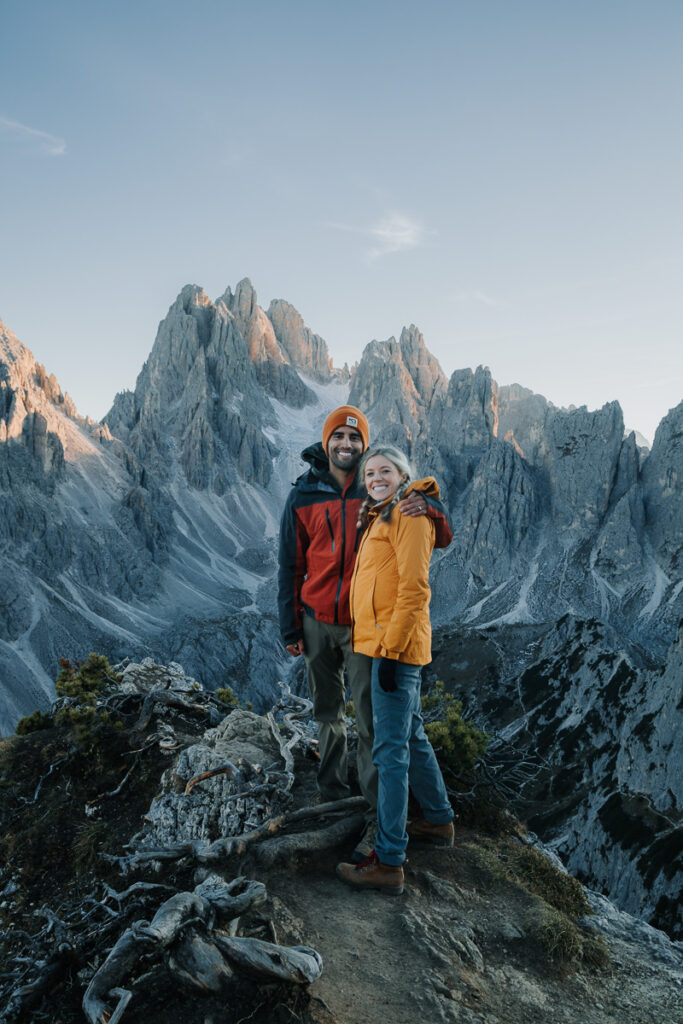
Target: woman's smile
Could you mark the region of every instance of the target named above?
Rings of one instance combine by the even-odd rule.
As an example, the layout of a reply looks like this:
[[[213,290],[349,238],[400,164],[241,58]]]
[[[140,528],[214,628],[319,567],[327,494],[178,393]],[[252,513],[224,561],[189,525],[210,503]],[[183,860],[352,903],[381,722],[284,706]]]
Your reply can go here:
[[[364,484],[371,498],[377,502],[381,502],[394,495],[399,486],[406,478],[389,459],[383,456],[379,455],[369,459],[364,468]]]

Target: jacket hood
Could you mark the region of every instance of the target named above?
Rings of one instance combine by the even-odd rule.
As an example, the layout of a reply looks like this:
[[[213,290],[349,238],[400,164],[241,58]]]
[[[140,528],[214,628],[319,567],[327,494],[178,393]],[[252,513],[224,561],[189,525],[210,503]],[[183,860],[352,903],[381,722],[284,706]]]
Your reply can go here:
[[[321,442],[318,441],[305,448],[301,453],[302,460],[310,464],[312,469],[316,470],[319,474],[329,470],[329,460]]]
[[[440,491],[436,479],[433,477],[430,476],[410,482],[404,496],[405,497],[415,490],[435,498],[440,498]]]

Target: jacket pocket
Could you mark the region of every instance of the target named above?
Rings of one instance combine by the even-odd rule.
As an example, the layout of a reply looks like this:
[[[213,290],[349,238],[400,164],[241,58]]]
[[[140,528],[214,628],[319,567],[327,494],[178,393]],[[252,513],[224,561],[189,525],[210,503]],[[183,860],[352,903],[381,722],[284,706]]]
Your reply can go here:
[[[382,625],[378,622],[375,604],[375,596],[376,580],[373,582],[369,597],[372,620],[376,629],[383,629]]]

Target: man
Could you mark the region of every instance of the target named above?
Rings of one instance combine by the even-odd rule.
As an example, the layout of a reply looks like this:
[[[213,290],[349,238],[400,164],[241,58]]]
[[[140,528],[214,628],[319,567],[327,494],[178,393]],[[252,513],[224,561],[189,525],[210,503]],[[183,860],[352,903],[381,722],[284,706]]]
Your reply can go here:
[[[351,857],[357,863],[368,857],[374,848],[377,798],[377,772],[372,762],[371,658],[352,652],[349,593],[359,539],[357,516],[366,492],[355,471],[369,441],[369,423],[361,411],[352,406],[341,406],[329,414],[323,426],[322,441],[303,450],[302,457],[312,467],[297,480],[287,500],[281,523],[279,562],[279,608],[281,635],[286,649],[293,657],[304,656],[318,729],[320,760],[318,783],[321,798],[327,802],[350,796],[347,773],[347,747],[344,672],[346,668],[355,709],[358,737],[357,766],[360,791],[369,805],[365,830]],[[437,547],[446,547],[453,538],[440,503],[416,491],[400,504],[403,515],[428,515],[434,519]]]

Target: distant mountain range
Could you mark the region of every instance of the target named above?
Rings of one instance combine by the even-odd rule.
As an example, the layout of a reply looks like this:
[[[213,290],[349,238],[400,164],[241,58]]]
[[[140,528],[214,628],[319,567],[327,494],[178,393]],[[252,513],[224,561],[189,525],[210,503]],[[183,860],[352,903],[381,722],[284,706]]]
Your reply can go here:
[[[0,321],[0,733],[11,731],[19,717],[52,700],[59,657],[84,658],[92,649],[119,658],[174,660],[209,687],[229,685],[260,708],[270,704],[277,682],[294,668],[278,643],[274,580],[279,516],[290,484],[303,469],[299,450],[317,438],[328,410],[348,400],[368,413],[373,438],[406,447],[420,474],[433,473],[440,482],[454,528],[455,542],[434,561],[432,620],[444,629],[485,630],[502,638],[535,623],[551,627],[565,616],[601,623],[610,649],[622,652],[641,679],[664,670],[683,610],[681,471],[683,467],[683,401],[662,420],[650,451],[624,430],[621,408],[615,401],[598,410],[560,409],[520,385],[498,386],[486,368],[456,370],[448,380],[415,326],[404,328],[399,340],[372,341],[355,368],[334,369],[325,341],[307,328],[298,312],[284,300],[261,309],[250,281],[244,280],[213,303],[198,286],[185,286],[163,320],[133,392],[119,393],[101,424],[81,417],[56,380]],[[533,663],[533,652],[517,663],[518,676]]]

